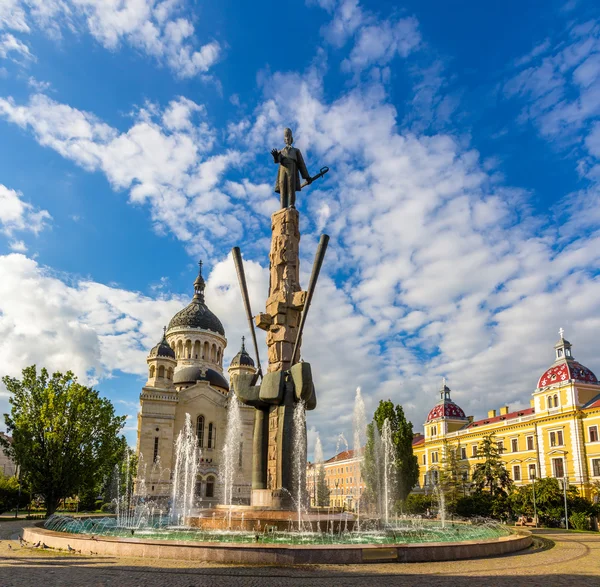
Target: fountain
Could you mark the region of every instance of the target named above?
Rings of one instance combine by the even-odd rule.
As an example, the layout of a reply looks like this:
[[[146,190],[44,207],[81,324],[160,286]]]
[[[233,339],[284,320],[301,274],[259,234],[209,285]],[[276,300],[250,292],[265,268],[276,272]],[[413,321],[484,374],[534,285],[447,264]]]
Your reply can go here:
[[[127,465],[125,495],[118,497],[117,517],[77,519],[53,515],[42,528],[24,528],[24,538],[34,543],[41,539],[50,546],[104,553],[208,561],[260,563],[351,563],[387,561],[445,560],[511,552],[530,545],[531,536],[515,535],[497,524],[455,524],[443,527],[437,521],[393,517],[391,499],[395,477],[391,427],[386,419],[380,432],[373,425],[379,518],[364,520],[357,515],[308,508],[305,492],[306,456],[306,412],[315,409],[317,402],[310,363],[301,361],[302,334],[329,238],[322,235],[306,292],[300,288],[299,255],[299,211],[291,205],[272,214],[269,290],[264,313],[252,315],[240,249],[232,250],[256,354],[257,373],[239,373],[231,379],[228,422],[221,474],[223,490],[221,506],[199,511],[194,503],[200,452],[189,415],[177,440],[170,507],[147,499],[143,483],[139,483],[133,496],[132,473]],[[239,402],[254,408],[251,506],[234,505],[233,493],[239,437]],[[360,389],[356,390],[353,449],[362,450],[366,419]],[[254,326],[266,331],[268,370],[263,376]],[[285,175],[295,166],[285,166],[291,146],[286,151],[276,152],[281,174]],[[286,182],[281,200],[293,203],[294,195]],[[338,436],[338,444],[349,448],[344,435]],[[324,167],[314,179],[323,176],[328,169]]]
[[[353,442],[354,456],[356,457],[362,454],[363,448],[366,442],[366,415],[364,402],[361,393],[361,388],[357,386],[353,412]],[[355,477],[355,485],[356,523],[357,529],[360,529],[360,508],[361,498],[360,481],[361,475],[359,471]]]

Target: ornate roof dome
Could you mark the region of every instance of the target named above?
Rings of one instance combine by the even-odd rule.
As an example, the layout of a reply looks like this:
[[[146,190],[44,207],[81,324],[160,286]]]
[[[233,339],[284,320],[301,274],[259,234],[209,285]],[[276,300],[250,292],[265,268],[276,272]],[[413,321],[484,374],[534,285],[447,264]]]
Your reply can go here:
[[[245,348],[245,337],[242,337],[242,346],[240,350],[233,358],[230,363],[230,367],[248,366],[254,368],[255,364],[251,356],[247,352]]]
[[[150,350],[149,356],[150,358],[159,357],[166,357],[174,359],[176,358],[175,351],[171,348],[166,339],[166,326],[163,329],[163,336],[160,342]]]
[[[211,385],[228,390],[229,386],[227,380],[219,373],[215,370],[208,368],[203,368],[199,366],[189,366],[191,367],[186,367],[176,372],[173,379],[174,384],[185,384],[183,383],[193,384],[199,381],[208,381]]]
[[[600,385],[597,378],[593,372],[573,359],[571,350],[572,344],[563,337],[564,332],[562,328],[559,331],[561,338],[555,345],[556,359],[553,365],[542,374],[538,381],[537,388],[543,388],[565,382],[571,380],[584,383]]]
[[[440,394],[440,401],[432,409],[429,413],[427,418],[427,422],[435,419],[444,417],[447,418],[451,418],[466,419],[464,411],[455,403],[450,398],[450,390],[446,385],[444,379]]]
[[[202,260],[199,264],[200,267],[199,274],[194,283],[194,295],[192,300],[189,305],[177,313],[171,320],[168,326],[168,330],[178,327],[185,327],[202,329],[215,332],[224,336],[225,332],[221,322],[207,307],[204,300],[204,295],[205,283],[202,274]]]

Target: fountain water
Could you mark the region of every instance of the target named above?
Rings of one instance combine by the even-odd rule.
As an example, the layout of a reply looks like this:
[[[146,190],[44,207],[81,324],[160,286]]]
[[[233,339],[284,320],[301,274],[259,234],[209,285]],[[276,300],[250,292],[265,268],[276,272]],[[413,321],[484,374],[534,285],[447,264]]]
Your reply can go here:
[[[386,418],[382,426],[381,443],[381,462],[383,466],[382,475],[384,494],[384,512],[386,525],[389,525],[389,513],[391,496],[393,495],[394,475],[394,467],[395,463],[391,427],[389,420]]]
[[[292,443],[293,449],[293,483],[297,512],[298,529],[301,528],[303,505],[304,507],[304,498],[306,467],[306,431],[305,408],[305,401],[300,401],[294,406],[293,421],[293,439]]]
[[[190,414],[186,414],[184,429],[179,434],[175,444],[175,465],[173,473],[172,503],[171,514],[172,522],[181,525],[190,514],[194,503],[197,475],[201,452],[198,446],[197,438],[193,428]]]
[[[228,400],[227,431],[224,446],[222,452],[222,461],[219,472],[219,477],[223,487],[223,496],[221,503],[229,506],[233,505],[233,490],[236,474],[239,469],[239,452],[242,430],[242,425],[240,407],[239,401],[234,393],[230,392]]]
[[[353,438],[354,458],[359,457],[362,453],[366,440],[365,436],[366,432],[366,418],[365,407],[361,392],[361,388],[357,387],[356,391],[353,414]],[[357,529],[360,529],[360,506],[361,496],[360,485],[361,473],[360,468],[356,471],[355,480],[355,499],[357,519],[356,520]]]

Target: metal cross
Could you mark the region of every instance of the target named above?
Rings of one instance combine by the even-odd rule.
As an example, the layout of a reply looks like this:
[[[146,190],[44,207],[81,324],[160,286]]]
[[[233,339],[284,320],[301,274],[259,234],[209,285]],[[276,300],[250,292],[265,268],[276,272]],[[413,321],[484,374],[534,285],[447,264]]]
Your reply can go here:
[[[564,329],[561,327],[559,330],[559,334],[561,338],[561,340],[564,339]]]

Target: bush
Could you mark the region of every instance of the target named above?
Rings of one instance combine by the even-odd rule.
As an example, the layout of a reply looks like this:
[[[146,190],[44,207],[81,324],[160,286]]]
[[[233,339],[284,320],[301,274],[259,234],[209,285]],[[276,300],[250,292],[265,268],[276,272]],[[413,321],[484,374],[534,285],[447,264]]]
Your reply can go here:
[[[470,495],[458,499],[456,506],[456,512],[459,516],[466,517],[491,517],[494,509],[494,500],[490,493],[477,491]]]
[[[116,511],[116,504],[112,502],[108,502],[101,505],[100,510],[104,513],[115,513]]]
[[[426,514],[427,512],[432,510],[432,497],[427,495],[411,493],[403,502],[398,502],[398,510],[406,514]]]
[[[588,516],[585,512],[576,512],[569,517],[569,521],[571,525],[574,529],[581,530],[591,530],[591,525],[590,520]]]
[[[17,505],[18,501],[20,507],[25,507],[29,500],[28,493],[22,490],[20,502],[19,501],[19,484],[17,477],[8,477],[0,473],[0,513],[14,509]]]

